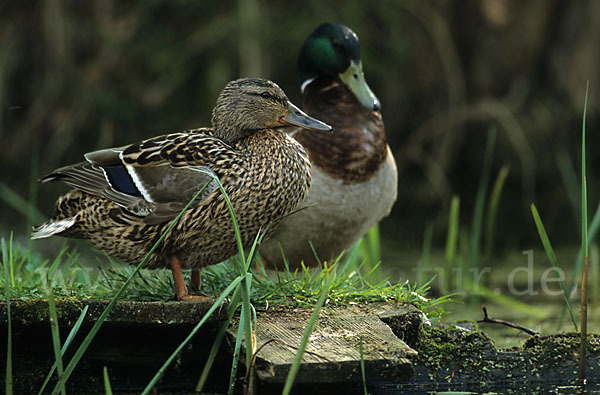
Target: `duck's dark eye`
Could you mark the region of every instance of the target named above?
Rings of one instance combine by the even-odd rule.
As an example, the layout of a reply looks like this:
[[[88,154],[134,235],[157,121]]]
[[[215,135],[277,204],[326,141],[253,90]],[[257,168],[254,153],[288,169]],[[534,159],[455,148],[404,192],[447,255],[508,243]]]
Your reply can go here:
[[[266,99],[267,99],[271,98],[271,94],[270,93],[265,91],[265,92],[262,93],[261,96]]]
[[[339,39],[337,38],[332,38],[331,42],[332,44],[335,48],[339,48],[341,45],[341,43]]]
[[[356,80],[357,78],[358,80],[359,76],[357,72],[354,72],[353,76]]]

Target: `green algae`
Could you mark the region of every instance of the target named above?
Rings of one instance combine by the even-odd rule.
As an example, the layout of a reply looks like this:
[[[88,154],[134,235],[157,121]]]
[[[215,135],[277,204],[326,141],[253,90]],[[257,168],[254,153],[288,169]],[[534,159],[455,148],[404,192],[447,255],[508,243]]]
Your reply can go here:
[[[493,368],[491,362],[483,357],[495,349],[494,343],[485,333],[477,331],[470,331],[457,327],[438,328],[429,326],[423,326],[416,348],[418,352],[417,363],[423,365],[429,372],[430,378],[435,378],[439,372],[448,370],[459,373],[464,373],[482,378],[486,376],[488,371]]]
[[[528,339],[522,347],[508,350],[498,349],[486,334],[477,330],[469,331],[453,326],[440,328],[424,326],[420,334],[419,341],[415,348],[419,353],[416,363],[417,381],[434,382],[469,382],[473,383],[524,382],[532,382],[548,380],[563,381],[577,377],[579,334],[559,334],[543,336],[536,335]],[[600,355],[600,334],[590,334],[588,340],[588,377],[597,379],[599,373],[597,368]]]
[[[533,336],[524,343],[523,350],[530,359],[534,360],[542,367],[553,367],[561,365],[564,361],[570,361],[578,357],[579,353],[580,338],[580,334],[576,333],[567,333],[548,336]],[[600,334],[588,334],[587,349],[589,355],[595,355],[600,354]]]

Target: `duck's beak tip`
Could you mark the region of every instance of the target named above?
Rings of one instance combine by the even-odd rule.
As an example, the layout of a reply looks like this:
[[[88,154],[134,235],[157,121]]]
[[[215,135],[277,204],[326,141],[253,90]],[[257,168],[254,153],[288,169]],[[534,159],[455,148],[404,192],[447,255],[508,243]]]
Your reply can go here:
[[[291,125],[300,127],[305,129],[318,131],[331,132],[333,131],[333,128],[329,125],[315,118],[311,117],[305,113],[292,103],[288,101],[289,109],[286,115],[282,116],[279,120],[280,123],[287,125]]]

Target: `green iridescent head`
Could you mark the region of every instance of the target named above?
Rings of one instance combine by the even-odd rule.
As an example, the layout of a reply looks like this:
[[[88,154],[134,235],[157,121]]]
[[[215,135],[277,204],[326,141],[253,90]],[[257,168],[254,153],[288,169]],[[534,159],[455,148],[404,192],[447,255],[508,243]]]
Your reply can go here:
[[[308,36],[303,45],[300,52],[298,63],[303,88],[315,78],[340,78],[345,85],[351,90],[357,99],[364,107],[374,110],[379,110],[380,102],[371,90],[365,80],[360,57],[360,46],[358,36],[349,28],[343,24],[325,23],[320,26]]]

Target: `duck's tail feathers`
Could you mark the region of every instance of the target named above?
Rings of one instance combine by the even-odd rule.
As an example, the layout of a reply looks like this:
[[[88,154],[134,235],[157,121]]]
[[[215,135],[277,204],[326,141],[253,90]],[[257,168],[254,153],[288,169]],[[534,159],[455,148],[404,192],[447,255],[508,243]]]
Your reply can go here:
[[[75,224],[75,217],[70,217],[57,220],[51,220],[44,223],[38,226],[34,227],[31,235],[31,239],[40,239],[49,237],[54,235],[59,234],[65,231]]]

